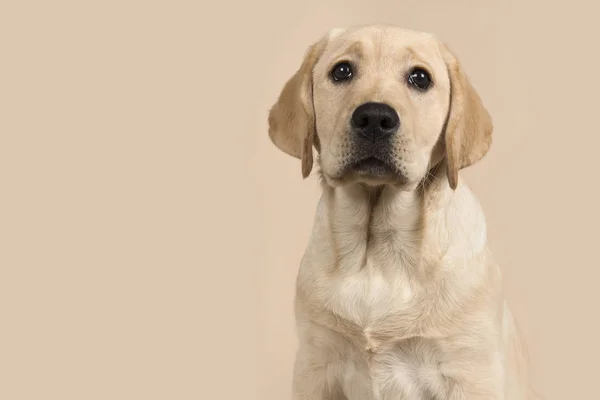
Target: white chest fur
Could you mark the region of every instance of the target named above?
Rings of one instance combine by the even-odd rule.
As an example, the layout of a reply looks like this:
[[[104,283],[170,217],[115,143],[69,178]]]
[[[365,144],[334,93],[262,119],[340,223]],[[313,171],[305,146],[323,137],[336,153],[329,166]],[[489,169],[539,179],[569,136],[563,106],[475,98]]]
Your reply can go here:
[[[357,324],[362,330],[365,349],[349,352],[339,366],[339,370],[344,392],[348,400],[387,399],[387,393],[394,393],[394,399],[428,400],[428,388],[442,380],[435,357],[433,340],[426,344],[424,339],[412,339],[380,341],[378,335],[380,329],[386,330],[386,319],[391,314],[418,317],[416,310],[419,306],[417,291],[409,281],[387,279],[380,270],[368,266],[359,272],[348,277],[341,277],[334,281],[335,289],[332,293],[339,293],[331,298],[331,306],[336,314]]]
[[[308,321],[333,333],[320,336],[309,329],[301,333],[301,340],[311,341],[318,336],[320,344],[331,340],[331,348],[325,349],[325,355],[339,352],[330,365],[348,400],[387,399],[386,393],[393,394],[393,399],[429,399],[446,385],[442,367],[444,355],[443,342],[437,339],[445,335],[445,327],[428,321],[447,321],[447,317],[461,307],[461,293],[469,293],[470,287],[478,284],[478,264],[471,264],[469,272],[461,271],[461,260],[483,252],[486,240],[485,223],[477,202],[465,187],[445,197],[440,195],[432,206],[433,212],[425,210],[427,204],[414,193],[382,192],[375,207],[366,192],[355,189],[329,191],[321,201],[315,222],[315,228],[298,276],[298,299],[300,324]],[[352,345],[339,346],[338,342],[348,340]],[[461,292],[453,291],[451,287],[461,287]]]
[[[439,369],[436,354],[433,350],[434,346],[429,347],[428,343],[415,340],[405,343],[403,347],[380,354],[368,355],[362,355],[356,354],[339,365],[339,374],[343,391],[347,400],[430,400],[439,387],[444,385],[444,378]]]
[[[328,308],[337,315],[363,328],[366,332],[377,324],[380,320],[393,313],[398,314],[415,307],[417,289],[401,271],[392,271],[373,267],[371,260],[367,260],[366,265],[358,270],[347,273],[342,272],[333,276],[327,284],[327,296]]]
[[[410,337],[411,324],[417,324],[421,314],[436,306],[431,296],[444,294],[440,284],[456,277],[438,269],[444,261],[442,253],[453,254],[461,251],[451,249],[469,244],[456,242],[442,250],[435,248],[428,249],[427,235],[446,235],[444,223],[447,219],[444,215],[435,216],[430,221],[423,221],[423,201],[417,193],[385,191],[378,197],[376,207],[368,194],[355,188],[326,193],[320,204],[315,224],[315,231],[300,270],[298,285],[316,306],[347,322],[361,332],[353,332],[369,339],[370,334],[387,333],[392,328],[399,337]],[[393,326],[403,320],[408,322],[406,326]]]

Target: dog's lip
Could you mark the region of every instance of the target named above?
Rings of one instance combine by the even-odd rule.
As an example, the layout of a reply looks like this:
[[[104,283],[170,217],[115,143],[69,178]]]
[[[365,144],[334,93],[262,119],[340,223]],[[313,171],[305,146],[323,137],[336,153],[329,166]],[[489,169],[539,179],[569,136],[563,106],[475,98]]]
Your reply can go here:
[[[407,182],[406,177],[402,174],[393,161],[386,157],[369,154],[363,157],[357,158],[346,164],[344,168],[340,171],[339,175],[330,178],[334,181],[343,182],[348,182],[359,181],[370,185],[375,184],[379,185],[384,184],[402,185]]]
[[[368,157],[357,161],[352,164],[351,169],[354,170],[363,170],[367,171],[372,170],[378,171],[377,170],[385,171],[389,173],[394,171],[394,167],[387,162],[379,158],[375,157]]]

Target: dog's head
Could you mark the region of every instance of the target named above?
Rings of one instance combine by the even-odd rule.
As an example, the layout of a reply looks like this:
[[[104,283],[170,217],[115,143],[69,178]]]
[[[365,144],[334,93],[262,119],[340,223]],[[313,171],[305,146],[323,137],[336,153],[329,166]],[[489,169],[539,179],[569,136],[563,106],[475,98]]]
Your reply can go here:
[[[345,30],[335,29],[310,47],[301,66],[286,84],[269,115],[269,136],[277,147],[302,161],[302,175],[307,178],[313,167],[313,146],[318,151],[320,171],[331,186],[360,181],[370,185],[392,184],[409,189],[415,187],[424,179],[430,168],[445,160],[450,187],[457,188],[459,170],[476,162],[486,154],[491,143],[492,121],[458,61],[445,45],[432,35],[388,26],[367,26]]]

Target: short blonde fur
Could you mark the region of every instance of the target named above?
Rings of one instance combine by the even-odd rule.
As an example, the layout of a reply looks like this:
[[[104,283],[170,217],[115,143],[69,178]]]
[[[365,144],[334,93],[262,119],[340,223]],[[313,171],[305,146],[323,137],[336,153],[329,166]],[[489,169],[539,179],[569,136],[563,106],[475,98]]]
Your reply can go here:
[[[478,201],[457,174],[486,155],[491,143],[492,120],[456,57],[433,35],[382,25],[333,30],[311,46],[300,68],[285,85],[269,116],[269,137],[279,149],[301,160],[303,177],[307,177],[313,168],[313,147],[316,152],[323,193],[317,208],[313,232],[301,264],[297,279],[295,307],[299,344],[294,370],[293,400],[380,400],[537,399],[529,383],[527,359],[518,331],[502,293],[500,272],[487,247],[486,221]],[[367,101],[385,102],[397,110],[402,122],[401,131],[392,143],[395,167],[404,179],[378,181],[343,173],[352,149],[347,122],[354,108]],[[434,78],[434,87],[425,95],[406,86],[405,73],[416,65],[429,70]],[[332,84],[328,73],[339,60],[349,60],[358,66],[356,81],[346,86]]]

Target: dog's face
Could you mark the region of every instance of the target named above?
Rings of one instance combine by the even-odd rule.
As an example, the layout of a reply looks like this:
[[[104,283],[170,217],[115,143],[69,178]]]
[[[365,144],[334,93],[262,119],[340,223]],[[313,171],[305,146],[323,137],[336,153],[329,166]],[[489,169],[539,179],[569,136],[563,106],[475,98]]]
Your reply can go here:
[[[450,99],[450,91],[448,74],[436,42],[431,36],[392,29],[374,29],[370,28],[339,34],[331,39],[313,70],[313,99],[317,133],[321,147],[320,152],[320,165],[325,178],[334,182],[347,181],[363,181],[367,183],[404,183],[410,186],[420,182],[428,169],[434,147],[443,129]]]
[[[343,30],[334,30],[311,47],[298,71],[286,84],[278,101],[272,109],[269,118],[271,138],[280,149],[303,160],[303,173],[306,177],[312,168],[312,146],[318,150],[320,170],[327,182],[333,186],[354,182],[361,182],[371,185],[392,184],[411,190],[423,180],[431,167],[446,158],[450,186],[456,187],[458,170],[478,160],[488,151],[491,135],[491,120],[456,60],[443,44],[431,35],[388,26],[372,26]]]

